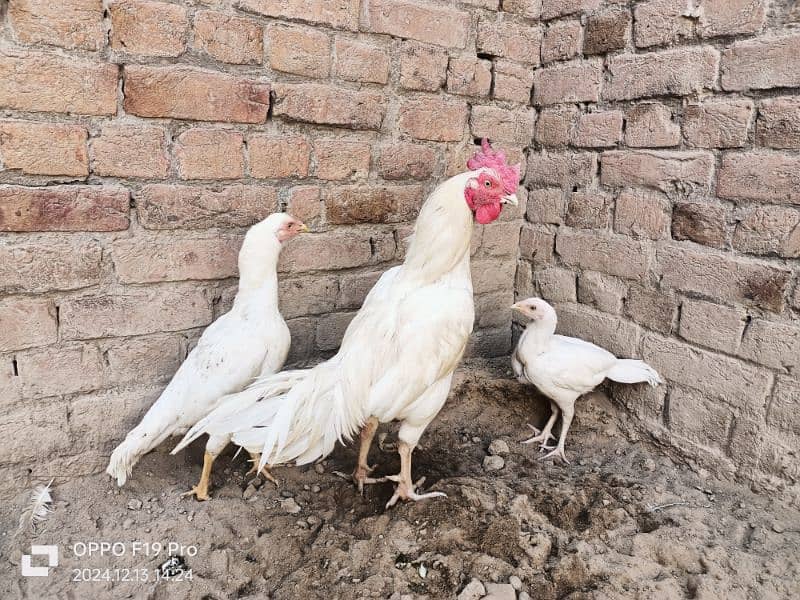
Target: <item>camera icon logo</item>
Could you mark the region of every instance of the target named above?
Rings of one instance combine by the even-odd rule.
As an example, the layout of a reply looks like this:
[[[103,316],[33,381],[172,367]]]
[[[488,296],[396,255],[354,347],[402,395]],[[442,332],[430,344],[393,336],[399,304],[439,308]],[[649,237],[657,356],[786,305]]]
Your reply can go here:
[[[31,545],[30,554],[26,554],[22,555],[20,564],[22,576],[29,577],[45,577],[49,575],[49,568],[58,566],[59,557],[58,554],[58,547],[55,545]],[[32,556],[47,556],[48,562],[48,566],[32,566]]]

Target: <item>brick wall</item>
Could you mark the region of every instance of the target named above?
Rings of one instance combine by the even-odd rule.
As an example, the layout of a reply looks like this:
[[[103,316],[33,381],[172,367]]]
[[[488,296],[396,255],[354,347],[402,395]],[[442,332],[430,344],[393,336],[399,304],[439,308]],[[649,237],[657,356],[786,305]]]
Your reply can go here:
[[[498,16],[496,0],[452,3],[375,0],[199,0],[182,2],[74,0],[0,0],[0,438],[0,479],[4,494],[25,487],[28,477],[67,476],[101,470],[112,447],[157,396],[206,326],[229,307],[236,287],[236,255],[247,226],[280,208],[304,218],[314,232],[289,244],[281,261],[281,306],[293,332],[292,364],[332,354],[369,288],[385,270],[400,260],[420,203],[437,182],[464,169],[476,136],[487,135],[520,160],[533,132],[535,111],[527,107],[533,69],[539,62],[539,28],[525,21],[521,4],[512,16],[520,38],[506,51],[492,26]],[[511,346],[510,313],[522,207],[493,225],[476,228],[473,247],[478,318],[471,354],[507,355]],[[493,60],[479,57],[477,51],[508,55],[497,62],[504,75],[492,87]]]
[[[668,382],[656,391],[612,385],[612,394],[629,412],[629,423],[703,468],[770,487],[798,484],[800,473],[800,125],[800,4],[791,1],[743,0],[543,1],[540,19],[528,22],[541,33],[541,66],[533,72],[534,139],[528,147],[528,206],[522,233],[516,295],[539,294],[557,304],[561,331],[594,341],[619,354],[646,358]],[[501,71],[495,63],[495,87]]]

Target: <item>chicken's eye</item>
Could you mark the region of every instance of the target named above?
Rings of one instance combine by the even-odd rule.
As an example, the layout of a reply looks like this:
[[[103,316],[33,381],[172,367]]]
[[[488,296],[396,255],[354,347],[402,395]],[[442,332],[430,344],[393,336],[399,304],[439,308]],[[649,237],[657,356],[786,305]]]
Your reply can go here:
[[[485,183],[485,187],[490,188],[492,184],[490,180],[486,180]]]

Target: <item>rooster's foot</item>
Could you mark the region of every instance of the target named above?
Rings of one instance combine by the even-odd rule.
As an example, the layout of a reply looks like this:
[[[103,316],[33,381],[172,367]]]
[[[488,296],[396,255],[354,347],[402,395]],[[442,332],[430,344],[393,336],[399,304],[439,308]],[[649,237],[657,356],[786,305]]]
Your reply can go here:
[[[260,462],[260,453],[250,453],[251,457],[250,461],[252,465],[249,471],[245,475],[245,477],[258,474],[273,483],[276,487],[280,487],[280,482],[270,473],[270,465],[265,465],[261,470],[259,474],[258,471],[258,465]]]
[[[181,494],[181,498],[192,495],[195,496],[198,501],[206,501],[210,499],[208,492],[207,486],[196,485],[190,490]]]
[[[558,446],[547,454],[539,458],[539,460],[544,460],[557,457],[562,459],[566,464],[570,464],[570,462],[566,457],[564,452],[564,448],[562,446]]]
[[[528,444],[536,442],[541,442],[544,444],[549,439],[556,439],[549,431],[542,431],[529,424],[528,423],[528,427],[534,432],[534,436],[519,443]]]
[[[381,483],[387,481],[386,477],[375,478],[367,476],[378,466],[376,465],[371,466],[367,465],[358,465],[352,474],[347,474],[340,471],[333,471],[334,474],[344,479],[351,481],[356,484],[357,487],[360,494],[363,495],[364,484],[370,484]]]
[[[423,494],[419,494],[414,491],[424,483],[425,477],[420,478],[416,483],[405,482],[400,475],[394,475],[388,476],[384,479],[397,482],[398,484],[393,495],[387,503],[386,506],[387,509],[395,505],[400,499],[412,501],[418,501],[438,497],[448,497],[444,492],[431,492]]]

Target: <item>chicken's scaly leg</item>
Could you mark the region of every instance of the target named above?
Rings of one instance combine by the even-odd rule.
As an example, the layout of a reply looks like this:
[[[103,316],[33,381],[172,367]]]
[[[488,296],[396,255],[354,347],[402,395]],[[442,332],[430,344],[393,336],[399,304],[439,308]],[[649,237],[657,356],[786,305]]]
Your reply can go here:
[[[190,495],[194,495],[199,501],[204,501],[209,499],[208,491],[210,482],[210,476],[212,468],[212,464],[217,456],[207,451],[204,454],[204,461],[200,480],[196,486],[181,495],[183,497]]]
[[[523,444],[527,444],[537,442],[541,442],[540,448],[543,449],[552,450],[553,448],[546,445],[550,438],[555,439],[551,432],[559,413],[559,409],[555,402],[550,401],[551,414],[543,429],[540,431],[529,424],[528,426],[534,431],[535,435],[532,437],[521,442]]]
[[[552,457],[560,457],[565,463],[569,464],[564,452],[565,442],[566,436],[572,421],[574,414],[574,399],[572,402],[568,403],[561,407],[562,421],[561,430],[558,443],[555,449],[540,458],[541,461]]]
[[[251,469],[247,472],[245,476],[256,474],[261,457],[260,453],[254,453],[248,451],[250,455],[250,461],[252,465]],[[280,482],[270,473],[270,465],[266,464],[262,469],[260,474],[270,481],[278,487]]]
[[[417,494],[415,488],[423,483],[424,477],[415,484],[412,479],[411,474],[411,456],[414,448],[405,442],[400,441],[398,448],[401,460],[401,471],[399,475],[392,476],[388,476],[387,479],[397,482],[397,486],[393,495],[387,503],[385,508],[390,508],[401,499],[415,501],[437,497],[446,497],[446,494],[442,492],[431,492],[423,494]]]
[[[366,422],[362,428],[359,436],[360,442],[358,461],[356,468],[350,476],[338,471],[334,473],[346,479],[352,479],[356,484],[360,493],[363,494],[363,488],[364,484],[372,484],[386,481],[386,478],[372,478],[368,476],[376,467],[368,465],[368,454],[373,440],[379,424],[379,420],[375,417],[370,417]]]

